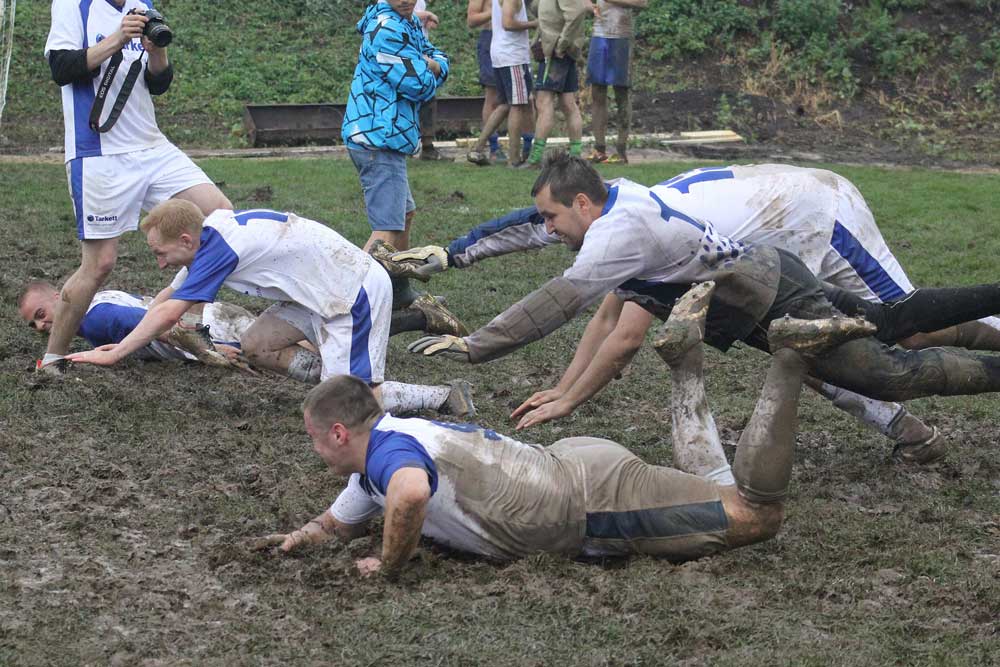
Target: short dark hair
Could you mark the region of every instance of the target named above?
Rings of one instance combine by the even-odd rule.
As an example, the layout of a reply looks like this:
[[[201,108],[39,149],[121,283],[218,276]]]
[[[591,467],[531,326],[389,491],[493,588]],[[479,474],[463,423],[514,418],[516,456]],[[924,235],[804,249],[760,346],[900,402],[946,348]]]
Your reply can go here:
[[[50,282],[43,280],[33,280],[26,284],[19,293],[16,301],[18,309],[22,308],[28,296],[37,291],[46,290],[58,291],[56,287]]]
[[[586,194],[595,204],[603,204],[608,198],[607,188],[599,173],[585,159],[560,151],[548,155],[543,162],[541,172],[538,176],[531,191],[532,197],[536,197],[541,190],[548,186],[552,198],[564,206],[571,206],[574,197],[579,193]]]
[[[370,421],[374,422],[385,413],[370,388],[362,379],[348,375],[338,375],[330,378],[310,390],[302,404],[303,413],[308,413],[312,422],[327,431],[333,424],[338,422],[351,429],[361,426]]]

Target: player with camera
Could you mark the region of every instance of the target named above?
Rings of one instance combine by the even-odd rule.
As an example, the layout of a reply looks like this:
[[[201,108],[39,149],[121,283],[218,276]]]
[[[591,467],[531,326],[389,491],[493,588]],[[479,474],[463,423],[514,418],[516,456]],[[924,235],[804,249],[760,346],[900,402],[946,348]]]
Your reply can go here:
[[[36,364],[39,370],[59,373],[64,356],[94,295],[115,267],[119,236],[137,228],[140,212],[172,197],[192,201],[205,215],[219,208],[233,208],[228,199],[190,158],[169,142],[156,125],[152,96],[166,93],[174,77],[166,49],[174,34],[149,0],[52,0],[52,24],[44,50],[55,82],[61,86],[65,131],[65,162],[82,254],[81,266],[63,286],[45,356]]]

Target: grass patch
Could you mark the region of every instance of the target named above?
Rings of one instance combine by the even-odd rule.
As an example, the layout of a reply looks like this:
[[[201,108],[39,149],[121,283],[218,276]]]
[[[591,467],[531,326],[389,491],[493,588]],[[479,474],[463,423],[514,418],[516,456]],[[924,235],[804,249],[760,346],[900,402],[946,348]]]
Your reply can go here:
[[[42,342],[14,318],[13,294],[29,276],[60,280],[76,268],[78,255],[62,166],[5,164],[0,175],[0,205],[7,214],[8,243],[0,276],[0,482],[8,491],[0,508],[0,659],[12,664],[265,663],[573,665],[686,664],[982,665],[998,662],[1000,468],[995,457],[996,397],[914,400],[911,410],[949,433],[954,447],[945,464],[930,470],[889,465],[889,444],[808,394],[803,401],[799,444],[786,526],[773,542],[678,567],[643,557],[593,566],[541,556],[502,566],[429,548],[396,586],[360,580],[351,573],[352,560],[379,546],[377,533],[348,548],[331,545],[288,558],[245,551],[243,539],[298,526],[332,500],[343,481],[328,473],[308,446],[298,409],[306,387],[276,378],[252,379],[200,367],[128,362],[112,370],[82,369],[58,383],[29,372]],[[861,188],[892,248],[916,284],[964,284],[994,280],[1000,237],[998,176],[834,167]],[[356,174],[347,160],[205,160],[201,164],[237,205],[288,209],[325,221],[358,243],[368,236]],[[586,322],[580,318],[544,340],[489,365],[470,367],[407,355],[403,336],[391,342],[388,373],[396,379],[431,383],[462,375],[474,383],[482,424],[510,434],[509,411],[533,391],[555,384]],[[661,363],[647,346],[624,376],[567,420],[525,432],[521,439],[547,443],[574,433],[613,437],[652,462],[670,462],[669,391]],[[411,179],[419,208],[414,243],[441,243],[485,219],[529,202],[530,173],[412,162]],[[570,252],[555,247],[437,276],[432,286],[475,327],[571,263]],[[724,441],[731,447],[755,403],[767,358],[739,348],[726,355],[708,353],[708,391]],[[126,236],[112,286],[150,294],[166,283],[139,235]],[[603,174],[656,183],[696,164],[668,163],[604,168]],[[254,308],[265,304],[225,294]]]

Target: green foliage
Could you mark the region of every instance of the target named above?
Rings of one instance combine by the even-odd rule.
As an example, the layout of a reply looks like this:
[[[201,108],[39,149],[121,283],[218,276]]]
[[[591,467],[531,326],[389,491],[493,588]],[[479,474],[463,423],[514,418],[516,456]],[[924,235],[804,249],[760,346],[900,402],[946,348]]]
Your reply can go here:
[[[637,37],[650,48],[650,55],[655,58],[674,58],[684,55],[698,55],[711,48],[717,48],[732,40],[735,35],[753,30],[759,13],[736,0],[724,0],[709,3],[691,2],[684,0],[652,0],[636,22]]]
[[[772,25],[775,33],[778,37],[793,46],[801,47],[837,41],[838,23],[842,3],[838,0],[779,0]]]

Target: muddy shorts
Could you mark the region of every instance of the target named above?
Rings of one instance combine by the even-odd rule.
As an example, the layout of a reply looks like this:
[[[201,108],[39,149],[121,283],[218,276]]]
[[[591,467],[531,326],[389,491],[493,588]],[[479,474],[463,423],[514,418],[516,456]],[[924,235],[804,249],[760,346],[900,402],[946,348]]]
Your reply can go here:
[[[477,56],[479,71],[479,77],[478,81],[481,86],[497,88],[497,82],[492,63],[490,52],[492,37],[492,30],[487,29],[481,31],[478,38],[477,47]]]
[[[649,465],[617,443],[599,438],[575,437],[557,441],[547,450],[563,460],[575,460],[582,472],[586,514],[586,526],[581,557],[616,556],[640,553],[682,562],[727,550],[726,535],[728,523],[717,485],[703,478],[671,468]]]
[[[549,91],[557,93],[570,93],[579,90],[579,82],[576,60],[568,56],[560,58],[554,56],[542,62],[538,63],[535,89],[539,91]]]
[[[624,87],[630,87],[630,52],[631,40],[627,38],[595,37],[591,38],[587,67],[587,83],[593,85]]]
[[[318,349],[322,360],[321,381],[338,374],[354,375],[369,384],[379,384],[383,382],[392,304],[392,288],[388,275],[383,270],[370,270],[350,312],[330,318],[325,318],[297,303],[283,302],[271,306],[262,314],[279,318],[301,332],[308,341]]]

